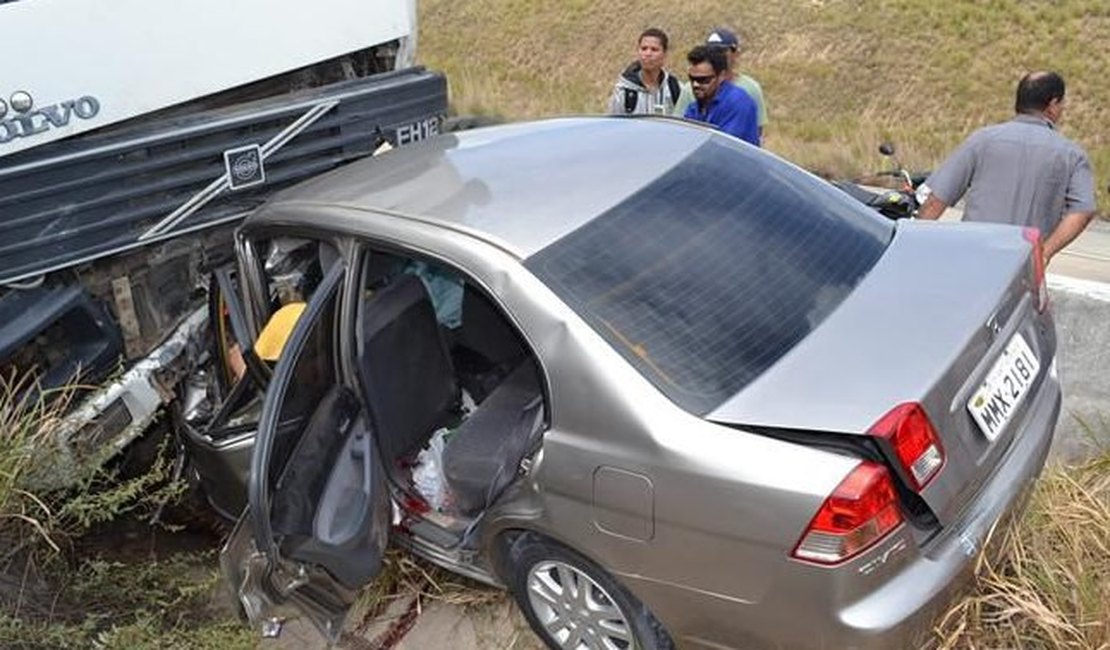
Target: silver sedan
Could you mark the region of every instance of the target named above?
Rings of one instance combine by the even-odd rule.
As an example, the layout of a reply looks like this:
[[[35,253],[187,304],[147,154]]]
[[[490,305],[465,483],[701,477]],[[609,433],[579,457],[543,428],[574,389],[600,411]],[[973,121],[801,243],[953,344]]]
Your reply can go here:
[[[1037,232],[999,226],[886,221],[807,172],[724,134],[666,118],[577,118],[503,126],[444,136],[348,166],[284,192],[247,220],[238,238],[239,269],[215,283],[220,384],[217,423],[194,436],[209,460],[197,464],[213,499],[230,511],[246,506],[223,555],[224,568],[251,620],[262,624],[276,607],[296,607],[334,639],[358,590],[376,577],[388,542],[471,578],[508,588],[540,638],[553,648],[907,648],[928,634],[932,617],[953,596],[996,523],[1015,511],[1043,465],[1061,405],[1054,337]],[[246,486],[237,488],[220,456],[251,458]]]

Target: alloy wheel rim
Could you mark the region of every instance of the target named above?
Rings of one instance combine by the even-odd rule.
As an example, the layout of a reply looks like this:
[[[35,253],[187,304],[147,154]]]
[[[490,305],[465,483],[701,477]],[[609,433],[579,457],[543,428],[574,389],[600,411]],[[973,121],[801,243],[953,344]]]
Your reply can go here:
[[[558,561],[545,561],[533,565],[528,574],[527,587],[529,603],[536,618],[559,647],[565,650],[631,650],[635,648],[631,628],[624,613],[605,590],[587,574],[569,564]]]

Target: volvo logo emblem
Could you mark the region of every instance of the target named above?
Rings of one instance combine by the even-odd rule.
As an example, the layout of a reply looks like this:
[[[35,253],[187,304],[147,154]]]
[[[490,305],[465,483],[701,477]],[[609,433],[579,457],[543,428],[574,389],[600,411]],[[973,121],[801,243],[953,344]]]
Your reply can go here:
[[[254,186],[265,182],[265,174],[262,151],[260,146],[255,144],[230,149],[224,152],[225,164],[229,190],[238,190]]]
[[[85,96],[32,110],[34,105],[32,97],[26,91],[18,91],[11,95],[9,103],[15,114],[0,120],[0,145],[10,142],[18,138],[28,137],[68,125],[74,117],[83,120],[89,120],[97,116],[100,111],[100,103],[95,97]],[[7,113],[4,103],[0,99],[0,118],[4,118]]]
[[[249,181],[255,176],[259,168],[258,160],[254,157],[244,155],[235,160],[233,164],[232,172],[237,181]]]

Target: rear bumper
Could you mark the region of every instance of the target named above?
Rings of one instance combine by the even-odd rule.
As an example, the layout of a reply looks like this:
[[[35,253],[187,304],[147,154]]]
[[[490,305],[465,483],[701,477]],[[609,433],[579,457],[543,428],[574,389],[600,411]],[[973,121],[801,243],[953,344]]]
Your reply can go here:
[[[626,575],[619,576],[632,590],[656,614],[683,648],[744,648],[749,647],[858,649],[920,647],[931,633],[933,623],[970,579],[975,561],[995,528],[1022,511],[1028,492],[1044,467],[1061,407],[1061,391],[1054,365],[1023,419],[1011,424],[1019,427],[999,467],[958,521],[921,550],[905,527],[871,551],[847,564],[832,568],[817,567],[783,559],[784,566],[771,589],[755,601],[741,600]]]
[[[935,618],[971,577],[974,562],[996,529],[1012,517],[1019,516],[1028,495],[1045,464],[1061,408],[1062,396],[1054,359],[1049,375],[998,470],[958,523],[949,527],[949,531],[883,586],[863,599],[840,610],[836,623],[845,635],[845,641],[859,638],[859,642],[845,643],[843,647],[912,647],[913,643],[929,633]]]

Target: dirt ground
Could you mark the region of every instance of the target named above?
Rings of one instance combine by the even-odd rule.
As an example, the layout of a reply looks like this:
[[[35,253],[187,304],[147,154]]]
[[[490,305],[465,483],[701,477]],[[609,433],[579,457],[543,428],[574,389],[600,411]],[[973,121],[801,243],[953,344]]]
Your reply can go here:
[[[534,634],[507,594],[502,594],[488,602],[477,605],[460,605],[408,595],[395,598],[381,612],[354,612],[335,647],[344,650],[424,650],[446,648],[457,650],[543,650],[544,645]],[[259,647],[263,650],[315,650],[327,647],[324,637],[307,620],[292,618],[283,622],[280,636],[262,640]]]

